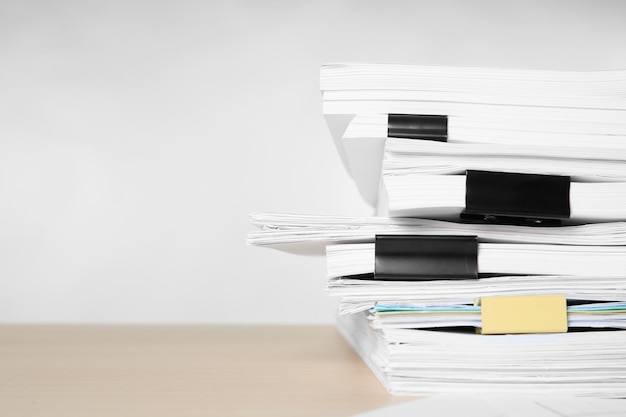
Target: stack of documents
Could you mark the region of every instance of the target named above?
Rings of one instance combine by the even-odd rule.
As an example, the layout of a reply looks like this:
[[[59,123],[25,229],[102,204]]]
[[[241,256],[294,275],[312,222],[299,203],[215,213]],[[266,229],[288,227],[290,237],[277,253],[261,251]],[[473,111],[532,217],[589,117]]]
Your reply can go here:
[[[477,274],[482,275],[498,276],[507,275],[565,275],[575,277],[621,278],[626,280],[626,246],[585,246],[563,245],[487,243],[478,243],[477,264]],[[359,276],[375,273],[376,263],[379,259],[375,243],[358,243],[354,244],[331,245],[327,247],[328,278]],[[397,264],[403,260],[398,255]],[[445,256],[438,253],[430,256]],[[410,275],[407,279],[413,279]]]
[[[482,312],[483,307],[479,304],[440,304],[431,305],[419,303],[410,303],[403,301],[396,303],[378,303],[371,310],[371,317],[372,327],[376,329],[390,329],[394,328],[421,329],[467,327],[472,327],[484,330]],[[626,328],[626,302],[582,302],[578,304],[568,305],[564,308],[568,328],[598,328],[621,329]],[[494,299],[501,299],[507,302],[511,299],[503,296]],[[520,314],[527,314],[527,311],[521,311]],[[552,297],[548,295],[536,297]],[[562,298],[566,301],[566,297]]]
[[[382,168],[381,191],[378,204],[379,212],[392,216],[419,216],[423,217],[457,219],[466,208],[470,174],[474,172],[487,172],[502,175],[526,177],[539,176],[550,178],[563,178],[567,183],[569,211],[563,217],[568,222],[621,221],[626,219],[622,208],[626,202],[626,161],[593,159],[577,157],[565,157],[569,148],[561,148],[561,155],[536,156],[542,152],[524,154],[516,149],[505,146],[491,147],[402,139],[389,139],[386,143]],[[498,193],[501,189],[497,184],[491,192]],[[589,155],[590,151],[580,153]]]
[[[333,243],[344,243],[373,242],[376,235],[402,234],[411,235],[478,235],[481,241],[487,242],[530,243],[612,246],[626,245],[626,222],[603,223],[541,228],[529,226],[516,226],[497,224],[462,223],[416,218],[358,217],[264,212],[250,214],[250,222],[260,229],[247,234],[247,243],[260,246],[321,243],[325,245]]]
[[[328,252],[328,288],[331,295],[340,297],[340,314],[348,314],[373,309],[378,302],[390,304],[404,302],[425,305],[436,303],[451,304],[471,304],[480,296],[547,294],[564,294],[570,299],[626,301],[626,270],[622,267],[626,245],[626,223],[603,223],[556,227],[541,227],[488,224],[467,224],[414,218],[348,217],[275,213],[253,213],[250,222],[260,229],[248,233],[247,244],[289,249],[295,246],[302,251],[321,255]],[[405,280],[383,281],[373,279],[373,245],[376,237],[386,235],[456,236],[461,235],[476,235],[479,241],[479,271],[485,267],[500,275],[479,276],[475,279],[416,281]],[[562,274],[549,276],[547,271]],[[509,275],[514,267],[518,274]],[[556,257],[567,258],[559,262]],[[532,271],[541,273],[533,276]],[[516,245],[495,245],[507,243]]]
[[[584,158],[620,161],[626,161],[626,70],[598,71],[554,71],[375,64],[330,64],[322,67],[320,81],[323,98],[323,111],[340,155],[363,197],[374,206],[377,201],[383,151],[386,137],[407,138],[417,136],[389,122],[389,115],[410,115],[431,117],[420,127],[418,137],[457,145],[510,146],[517,148],[546,148],[540,154],[558,156],[567,147],[567,154]],[[433,116],[442,117],[442,125]]]
[[[431,67],[402,65],[336,64],[322,67],[321,80],[324,114],[340,155],[363,197],[377,209],[377,217],[345,217],[254,212],[250,221],[260,229],[248,234],[248,244],[286,248],[305,247],[326,255],[328,292],[340,298],[338,329],[392,394],[469,394],[480,393],[581,396],[603,398],[626,397],[626,229],[626,70],[583,72]]]
[[[482,171],[567,176],[570,180],[569,196],[571,209],[568,221],[578,222],[624,220],[624,214],[621,209],[626,201],[626,160],[616,151],[610,151],[604,148],[591,149],[560,147],[521,147],[501,145],[461,144],[388,138],[386,142],[383,156],[381,192],[379,198],[379,212],[394,216],[419,216],[456,219],[465,207],[466,187],[466,172],[471,171]]]
[[[390,392],[397,395],[448,393],[553,393],[599,397],[623,396],[626,392],[626,353],[621,346],[626,340],[626,314],[626,283],[624,223],[601,223],[577,226],[539,227],[486,224],[465,224],[417,219],[359,218],[271,213],[252,214],[252,222],[262,229],[248,234],[248,243],[277,247],[325,243],[328,256],[328,287],[332,295],[340,297],[339,329]],[[446,237],[474,233],[477,238],[477,277],[473,279],[376,279],[375,242],[382,236],[410,236],[414,230],[420,230],[420,236]],[[564,328],[556,332],[537,334],[480,334],[484,327],[481,300],[521,297],[532,302],[539,297],[553,297],[556,293],[560,297],[565,317]],[[533,311],[532,305],[514,315],[530,316]],[[549,317],[540,309],[541,322],[549,323]]]
[[[391,393],[399,395],[423,395],[447,393],[462,394],[497,394],[566,395],[606,398],[623,397],[626,390],[626,355],[623,347],[626,342],[626,331],[606,331],[600,330],[545,334],[483,335],[467,329],[445,330],[396,329],[389,328],[375,329],[371,326],[366,313],[340,315],[339,328],[349,342]]]

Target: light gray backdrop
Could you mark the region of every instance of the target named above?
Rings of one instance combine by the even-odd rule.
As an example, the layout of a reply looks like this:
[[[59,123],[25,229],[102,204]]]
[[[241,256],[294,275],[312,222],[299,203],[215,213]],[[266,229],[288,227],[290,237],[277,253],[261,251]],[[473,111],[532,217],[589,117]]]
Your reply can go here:
[[[350,61],[566,69],[626,68],[626,3],[618,1],[375,1],[221,1],[15,1],[0,1],[0,322],[189,323],[332,323],[336,305],[325,292],[325,266],[323,257],[302,256],[244,245],[250,211],[278,211],[368,216],[373,211],[361,200],[339,160],[321,114],[318,74],[321,63]]]

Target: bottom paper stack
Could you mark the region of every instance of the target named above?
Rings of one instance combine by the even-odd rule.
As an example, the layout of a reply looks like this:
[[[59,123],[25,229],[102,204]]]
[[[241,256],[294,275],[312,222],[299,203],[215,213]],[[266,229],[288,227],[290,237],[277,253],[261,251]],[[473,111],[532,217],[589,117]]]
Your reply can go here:
[[[552,334],[482,335],[468,329],[424,330],[408,329],[376,329],[371,326],[368,312],[339,315],[339,330],[391,394],[399,395],[424,395],[454,393],[546,394],[582,396],[604,398],[626,398],[626,330],[594,330]]]

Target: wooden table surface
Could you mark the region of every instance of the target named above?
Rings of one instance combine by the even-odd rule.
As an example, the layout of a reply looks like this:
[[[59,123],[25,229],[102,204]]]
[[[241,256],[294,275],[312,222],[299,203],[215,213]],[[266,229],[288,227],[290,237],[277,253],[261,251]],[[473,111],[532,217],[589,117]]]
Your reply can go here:
[[[412,399],[408,397],[394,397],[389,394],[333,327],[317,326],[22,326],[0,325],[0,416],[199,416],[348,416]]]

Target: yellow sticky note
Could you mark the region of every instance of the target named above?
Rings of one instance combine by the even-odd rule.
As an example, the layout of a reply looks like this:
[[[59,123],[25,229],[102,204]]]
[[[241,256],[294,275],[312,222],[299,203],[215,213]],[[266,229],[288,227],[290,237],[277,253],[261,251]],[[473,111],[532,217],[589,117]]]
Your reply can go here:
[[[541,333],[558,333],[567,332],[567,310],[566,297],[562,295],[538,295],[536,296],[504,296],[482,297],[479,302],[481,306],[482,326],[481,334]]]

